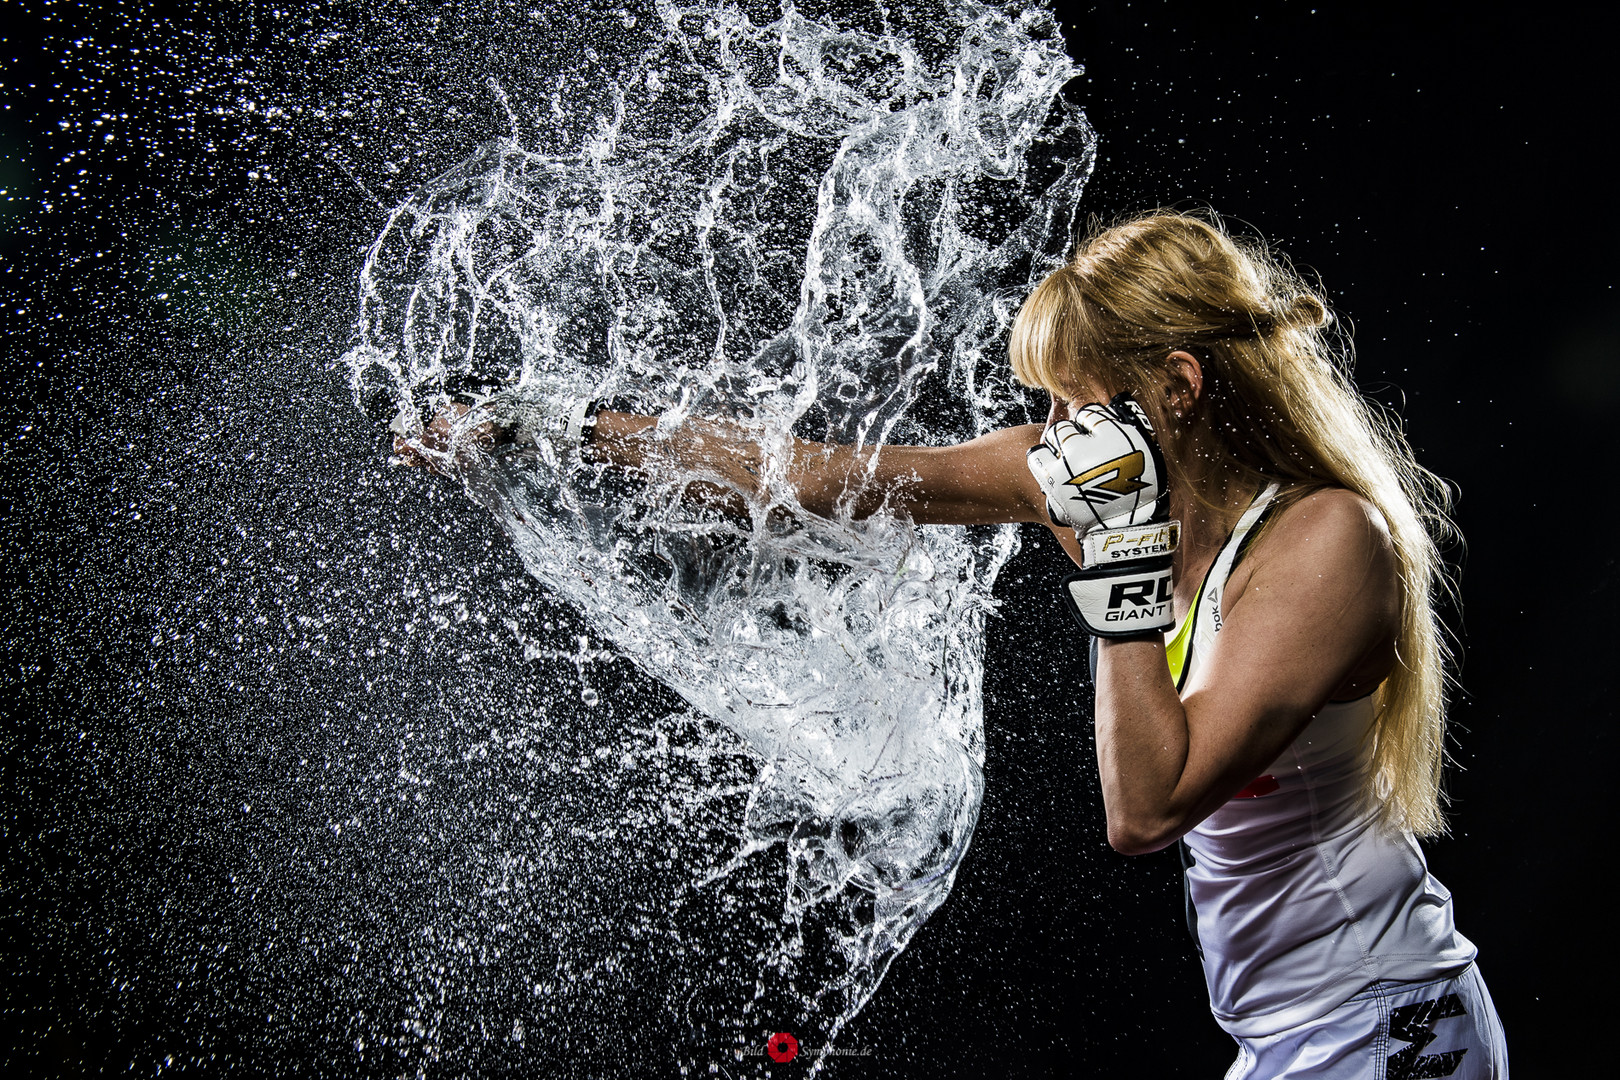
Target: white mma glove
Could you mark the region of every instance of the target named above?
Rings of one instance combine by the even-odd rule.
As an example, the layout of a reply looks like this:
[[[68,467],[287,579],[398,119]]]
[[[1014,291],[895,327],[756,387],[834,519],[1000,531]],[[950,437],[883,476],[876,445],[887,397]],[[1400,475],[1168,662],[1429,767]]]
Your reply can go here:
[[[1168,520],[1165,466],[1146,415],[1128,394],[1119,394],[1107,405],[1091,404],[1080,410],[1073,421],[1060,421],[1046,428],[1041,443],[1028,451],[1027,464],[1047,498],[1048,514],[1054,523],[1075,528],[1082,550],[1082,569],[1064,579],[1064,593],[1078,621],[1090,634],[1111,639],[1159,634],[1172,627],[1172,557],[1179,540],[1179,523]]]
[[[598,398],[568,394],[557,387],[532,386],[501,392],[482,403],[506,441],[521,447],[533,447],[552,467],[565,467],[577,461],[586,432],[594,423],[595,415],[604,405]]]

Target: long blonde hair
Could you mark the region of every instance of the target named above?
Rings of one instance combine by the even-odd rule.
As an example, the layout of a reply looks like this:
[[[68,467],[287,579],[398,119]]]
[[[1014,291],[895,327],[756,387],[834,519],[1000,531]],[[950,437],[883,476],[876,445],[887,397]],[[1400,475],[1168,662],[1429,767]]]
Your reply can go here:
[[[1164,385],[1171,353],[1182,349],[1199,357],[1204,371],[1203,405],[1225,468],[1256,487],[1277,480],[1294,494],[1326,486],[1344,487],[1370,501],[1384,517],[1393,543],[1403,593],[1396,666],[1379,689],[1380,714],[1372,736],[1372,767],[1367,794],[1386,823],[1425,836],[1445,832],[1441,790],[1448,650],[1435,608],[1435,593],[1451,589],[1436,546],[1435,535],[1450,535],[1446,487],[1418,463],[1393,420],[1359,394],[1349,379],[1349,341],[1335,333],[1327,304],[1288,266],[1257,243],[1235,240],[1216,217],[1159,210],[1105,229],[1083,241],[1072,261],[1046,278],[1027,298],[1012,330],[1010,352],[1014,373],[1024,384],[1056,390],[1074,386],[1077,376],[1094,376],[1112,391],[1131,390],[1162,432],[1167,418],[1159,396],[1142,391]],[[1170,483],[1178,483],[1177,464],[1170,462]]]

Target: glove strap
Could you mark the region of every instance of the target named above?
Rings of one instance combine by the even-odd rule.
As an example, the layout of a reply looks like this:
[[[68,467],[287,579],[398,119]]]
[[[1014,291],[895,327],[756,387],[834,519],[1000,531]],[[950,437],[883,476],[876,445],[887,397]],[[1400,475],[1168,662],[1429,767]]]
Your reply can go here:
[[[565,436],[566,445],[571,448],[578,448],[584,443],[586,432],[594,427],[596,414],[603,408],[601,399],[593,397],[586,397],[578,400],[568,414]]]
[[[1083,556],[1082,565],[1090,570],[1136,560],[1172,555],[1179,545],[1180,522],[1175,520],[1118,528],[1100,529],[1084,533],[1079,538]]]
[[[1174,627],[1172,607],[1173,581],[1172,556],[1164,555],[1156,558],[1134,560],[1118,565],[1084,569],[1063,579],[1064,595],[1075,617],[1088,633],[1101,638],[1126,638],[1167,631]]]
[[[544,443],[560,461],[567,462],[580,456],[588,433],[593,430],[596,416],[605,405],[599,397],[563,398],[559,400],[527,398],[508,391],[486,400],[497,427],[506,437],[499,442],[513,442],[522,446],[539,448]]]

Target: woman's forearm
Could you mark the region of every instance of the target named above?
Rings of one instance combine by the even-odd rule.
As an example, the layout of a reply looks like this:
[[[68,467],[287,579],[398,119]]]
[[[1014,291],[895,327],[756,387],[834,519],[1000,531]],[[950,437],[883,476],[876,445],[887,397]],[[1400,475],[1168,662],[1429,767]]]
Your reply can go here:
[[[1100,641],[1095,716],[1097,754],[1111,846],[1128,855],[1155,851],[1176,840],[1188,827],[1188,801],[1183,790],[1191,745],[1188,714],[1170,676],[1163,644],[1148,640]]]
[[[723,421],[690,419],[670,431],[658,433],[656,418],[605,410],[597,415],[585,447],[588,458],[625,468],[644,471],[670,470],[709,482],[746,497],[758,496],[765,485],[766,452],[747,431]],[[828,517],[863,477],[873,451],[794,439],[783,475],[800,506],[813,513]],[[857,499],[856,516],[869,514],[882,499]]]

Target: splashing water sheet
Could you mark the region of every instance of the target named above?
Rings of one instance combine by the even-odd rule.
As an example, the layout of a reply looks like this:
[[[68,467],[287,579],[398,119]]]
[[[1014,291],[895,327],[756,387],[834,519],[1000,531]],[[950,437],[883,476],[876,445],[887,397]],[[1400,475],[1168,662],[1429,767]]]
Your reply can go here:
[[[899,513],[812,515],[799,508],[783,473],[792,438],[870,446],[954,443],[1026,418],[1005,363],[1005,332],[1022,294],[1060,259],[1093,157],[1090,127],[1060,92],[1075,73],[1049,12],[960,1],[911,8],[658,5],[598,12],[588,44],[540,77],[479,58],[523,29],[396,8],[377,13],[410,46],[376,62],[413,88],[397,105],[416,139],[446,150],[431,118],[483,109],[487,128],[434,169],[399,153],[368,165],[362,137],[326,139],[329,174],[370,199],[369,242],[330,257],[352,289],[327,343],[240,344],[309,297],[199,268],[201,240],[171,237],[152,249],[195,273],[196,336],[258,357],[196,378],[273,417],[292,366],[305,368],[299,422],[324,417],[356,445],[461,400],[536,403],[590,395],[657,419],[659,440],[702,418],[723,420],[760,449],[764,484],[743,515],[720,514],[689,496],[704,471],[627,472],[515,445],[470,455],[452,483],[372,462],[340,476],[296,437],[241,443],[226,409],[181,408],[170,430],[129,404],[110,408],[114,423],[176,453],[108,466],[108,504],[122,483],[144,539],[103,538],[66,591],[79,609],[115,613],[83,627],[57,664],[124,664],[125,699],[63,704],[43,723],[41,772],[90,785],[82,829],[116,851],[98,858],[124,909],[100,947],[112,989],[191,1032],[136,1053],[141,1068],[301,1059],[321,1075],[606,1075],[621,1072],[633,1037],[638,1071],[765,1076],[764,1035],[791,1030],[808,1055],[836,1040],[949,890],[971,841],[984,788],[981,688],[991,585],[1018,542],[1013,527],[918,527]],[[317,111],[329,134],[364,119],[317,102],[309,81],[252,106],[286,155]],[[367,40],[307,19],[293,42],[354,64]],[[392,174],[412,183],[390,200],[372,189]],[[171,869],[134,881],[128,868],[162,861]]]

